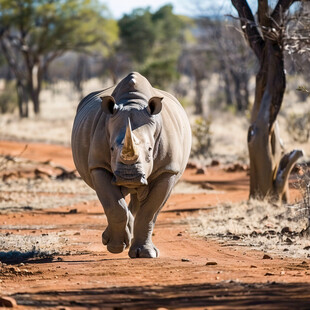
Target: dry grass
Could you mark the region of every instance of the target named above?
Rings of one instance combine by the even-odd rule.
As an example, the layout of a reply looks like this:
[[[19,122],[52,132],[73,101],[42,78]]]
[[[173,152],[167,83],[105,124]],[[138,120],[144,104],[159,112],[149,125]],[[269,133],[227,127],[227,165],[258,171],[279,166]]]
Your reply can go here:
[[[10,139],[62,144],[70,145],[71,130],[77,106],[79,102],[78,94],[72,89],[72,85],[67,82],[60,82],[42,91],[41,96],[41,116],[35,116],[31,114],[29,119],[20,119],[17,114],[11,115],[0,115],[0,139]],[[93,79],[85,82],[85,95],[93,91],[103,89],[112,85],[103,83],[97,79]]]
[[[78,178],[61,180],[56,178],[53,174],[53,167],[48,164],[27,160],[17,157],[12,158],[8,156],[0,155],[0,178],[2,178],[2,182],[0,182],[0,213],[36,209],[43,209],[56,208],[64,205],[68,206],[97,199],[95,192],[85,184],[85,182]],[[51,175],[46,175],[42,178],[33,173],[36,169],[44,166],[47,171],[52,170]],[[12,172],[12,177],[5,177],[10,175]]]
[[[5,257],[9,258],[11,252],[15,251],[25,255],[27,253],[39,256],[44,254],[47,255],[51,255],[62,252],[63,247],[67,244],[67,240],[62,233],[50,232],[48,234],[40,235],[29,235],[7,234],[0,234],[0,246],[1,250],[0,255],[0,259],[2,256],[2,262]]]
[[[208,212],[201,212],[199,216],[188,220],[191,226],[191,232],[205,238],[213,238],[219,240],[227,246],[247,246],[273,254],[284,256],[297,257],[309,257],[310,249],[310,242],[309,238],[303,236],[302,232],[307,228],[308,222],[307,217],[301,216],[300,210],[291,206],[284,205],[280,206],[272,205],[265,202],[250,200],[251,201],[234,204],[223,204]]]
[[[0,213],[11,211],[19,211],[25,209],[49,209],[64,206],[71,206],[78,203],[90,201],[98,199],[95,192],[89,188],[87,186],[82,180],[67,180],[63,181],[53,180],[23,180],[25,179],[7,183],[0,186]]]
[[[21,119],[16,115],[0,115],[0,139],[9,139],[63,144],[68,146],[70,143],[71,131],[74,117],[79,100],[78,94],[72,89],[72,85],[67,82],[61,82],[42,91],[41,97],[42,103],[42,111],[39,117],[32,116],[28,119]],[[212,150],[213,158],[219,159],[224,163],[233,162],[237,160],[247,162],[248,158],[248,154],[246,140],[249,122],[246,116],[242,115],[235,115],[228,111],[212,109],[209,104],[216,96],[216,92],[218,80],[213,77],[209,82],[205,90],[204,98],[205,106],[205,117],[211,120],[211,126]],[[292,112],[301,113],[306,110],[310,100],[309,96],[306,102],[300,102],[295,86],[300,84],[302,81],[290,81],[294,90],[287,91],[281,112],[278,118],[280,125],[281,133],[281,137],[287,149],[300,148],[304,149],[306,153],[310,155],[310,147],[309,143],[296,143],[290,135],[287,129],[286,119]],[[104,83],[97,79],[93,79],[86,82],[84,91],[85,95],[91,92],[111,86],[111,82]],[[192,107],[186,107],[191,123],[194,124],[196,118],[191,115]],[[194,97],[193,90],[190,97]]]

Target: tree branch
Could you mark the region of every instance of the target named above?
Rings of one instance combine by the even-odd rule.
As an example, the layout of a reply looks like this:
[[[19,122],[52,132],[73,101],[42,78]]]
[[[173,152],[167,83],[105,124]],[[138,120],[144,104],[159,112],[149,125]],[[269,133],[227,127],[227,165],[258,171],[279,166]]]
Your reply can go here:
[[[290,7],[294,2],[301,1],[299,0],[279,0],[272,14],[271,13],[271,17],[273,21],[273,23],[277,25],[282,24],[283,19],[283,15]]]
[[[232,0],[232,4],[236,9],[238,13],[240,20],[242,29],[246,38],[248,41],[251,48],[254,52],[258,59],[261,61],[263,53],[264,43],[264,41],[259,32],[253,15],[251,10],[246,0]]]
[[[281,160],[277,171],[275,181],[274,179],[275,187],[277,193],[281,193],[285,190],[284,189],[287,184],[289,175],[293,167],[297,160],[303,156],[304,156],[304,154],[303,150],[294,150],[289,153],[284,155]]]
[[[261,27],[268,27],[270,23],[270,20],[268,16],[269,11],[268,4],[268,0],[258,0],[258,20]]]

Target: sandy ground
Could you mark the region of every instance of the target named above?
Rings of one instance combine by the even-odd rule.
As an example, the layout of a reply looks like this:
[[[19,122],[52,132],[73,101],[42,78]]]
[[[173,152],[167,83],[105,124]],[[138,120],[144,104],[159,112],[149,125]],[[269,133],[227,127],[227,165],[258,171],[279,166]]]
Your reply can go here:
[[[195,220],[200,219],[218,209],[219,205],[228,204],[232,206],[246,200],[248,195],[248,177],[246,171],[227,172],[221,167],[209,167],[205,174],[196,174],[196,168],[188,169],[158,218],[153,239],[160,251],[160,257],[156,259],[129,259],[126,251],[121,254],[110,254],[101,243],[101,234],[107,224],[102,208],[91,191],[69,172],[74,169],[70,149],[64,146],[34,143],[30,143],[24,152],[24,143],[0,141],[0,149],[4,162],[0,163],[1,186],[0,227],[0,296],[12,297],[17,303],[16,309],[310,309],[310,271],[308,255],[304,252],[295,258],[284,252],[267,252],[240,242],[235,236],[229,239],[207,234],[202,238],[195,233]],[[291,200],[298,198],[298,191],[292,191]],[[310,240],[304,249],[310,253]]]

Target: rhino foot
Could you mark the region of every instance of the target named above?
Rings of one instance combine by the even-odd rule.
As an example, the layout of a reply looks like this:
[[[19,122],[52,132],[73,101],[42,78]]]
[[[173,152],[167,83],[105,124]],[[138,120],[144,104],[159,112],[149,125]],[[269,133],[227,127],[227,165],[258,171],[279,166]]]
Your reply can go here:
[[[138,245],[132,245],[129,251],[129,257],[132,258],[154,258],[159,257],[159,250],[151,243],[152,244]]]
[[[131,242],[132,237],[133,225],[133,217],[130,213],[129,219],[126,225],[117,224],[118,228],[112,229],[112,227],[117,225],[109,225],[108,225],[104,232],[102,234],[102,243],[107,246],[108,251],[115,254],[123,252],[125,248],[128,248]]]

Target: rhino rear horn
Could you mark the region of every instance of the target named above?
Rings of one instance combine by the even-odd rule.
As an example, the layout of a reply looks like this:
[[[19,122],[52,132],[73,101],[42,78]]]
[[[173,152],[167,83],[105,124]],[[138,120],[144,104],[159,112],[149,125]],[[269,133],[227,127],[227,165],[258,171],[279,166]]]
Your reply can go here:
[[[162,103],[163,97],[159,97],[155,96],[151,98],[150,98],[148,102],[148,110],[151,115],[154,115],[160,113],[162,109]]]
[[[111,96],[103,96],[99,98],[102,100],[101,107],[103,111],[107,114],[114,114],[116,110],[116,104],[115,99]]]

